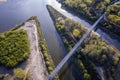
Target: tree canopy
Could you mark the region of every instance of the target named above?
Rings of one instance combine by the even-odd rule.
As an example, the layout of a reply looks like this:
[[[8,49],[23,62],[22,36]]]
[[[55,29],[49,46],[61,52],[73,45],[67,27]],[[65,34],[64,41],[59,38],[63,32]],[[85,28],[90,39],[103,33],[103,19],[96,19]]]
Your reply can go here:
[[[26,31],[22,29],[21,30],[11,31],[10,31],[0,34],[0,65],[3,65],[7,67],[13,67],[15,66],[20,62],[24,60],[28,57],[29,53],[29,44]]]

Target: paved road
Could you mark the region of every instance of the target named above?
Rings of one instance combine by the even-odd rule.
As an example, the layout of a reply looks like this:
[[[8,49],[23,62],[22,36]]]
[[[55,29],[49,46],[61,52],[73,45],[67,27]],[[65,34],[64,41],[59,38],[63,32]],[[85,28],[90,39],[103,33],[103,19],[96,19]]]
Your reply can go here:
[[[102,19],[104,18],[104,14],[102,15],[101,16],[93,25],[86,33],[85,35],[84,33],[84,35],[79,41],[73,48],[63,59],[58,65],[52,73],[52,74],[48,76],[47,80],[52,80],[58,73],[64,65],[68,60],[75,52],[80,45],[81,47],[81,45],[83,42],[90,34],[96,27],[96,26],[101,20]]]

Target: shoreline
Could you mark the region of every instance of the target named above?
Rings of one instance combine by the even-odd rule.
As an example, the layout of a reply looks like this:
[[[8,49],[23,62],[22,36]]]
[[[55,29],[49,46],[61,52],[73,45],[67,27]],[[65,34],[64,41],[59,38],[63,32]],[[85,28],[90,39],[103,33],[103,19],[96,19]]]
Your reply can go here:
[[[90,20],[89,18],[82,14],[80,14],[73,12],[76,11],[64,5],[65,4],[60,1],[58,1],[61,5],[62,8],[74,15],[78,17],[79,18],[81,18],[86,21],[90,24],[93,24],[94,22],[94,20]],[[120,41],[120,39],[119,35],[113,32],[112,32],[106,28],[102,27],[103,26],[99,23],[101,25],[97,26],[100,28],[97,28],[105,32],[108,36],[113,37],[113,35],[115,39],[119,41]],[[71,10],[72,10],[72,11],[71,12]]]
[[[40,52],[38,45],[39,47],[38,41],[39,35],[38,37],[37,30],[36,21],[34,20],[30,20],[26,22],[25,23],[25,24],[18,29],[23,29],[27,31],[28,38],[30,45],[30,55],[28,59],[27,60],[28,62],[25,69],[27,74],[29,72],[31,76],[29,77],[32,78],[34,80],[39,80],[37,79],[45,80],[46,78],[46,74],[45,76],[46,72],[46,69],[44,60],[41,50]]]
[[[9,30],[7,31],[12,31],[16,30],[23,29],[27,31],[28,38],[30,45],[30,54],[28,59],[27,60],[20,63],[15,67],[10,69],[10,72],[8,71],[9,69],[6,69],[3,65],[3,69],[7,72],[4,74],[7,74],[9,72],[10,75],[12,73],[13,76],[13,69],[16,68],[21,68],[25,70],[27,75],[27,73],[33,74],[29,77],[32,78],[34,80],[38,80],[38,79],[42,80],[46,80],[47,77],[51,70],[51,69],[49,71],[49,67],[50,65],[50,68],[51,66],[53,71],[54,65],[54,64],[48,50],[45,39],[44,39],[40,25],[40,24],[36,16],[34,16],[24,22],[20,24],[16,25],[16,26]],[[42,50],[41,51],[41,47],[40,43],[41,45],[43,41],[45,46],[45,47],[47,51],[48,57],[47,55],[47,60],[45,60],[45,56]],[[49,66],[47,63],[49,61]],[[6,31],[2,33],[8,32]],[[41,74],[41,78],[40,76]]]
[[[120,50],[120,44],[119,46],[120,42],[119,44],[120,38],[120,37],[115,34],[111,34],[113,33],[109,31],[106,29],[100,29],[100,24],[96,30],[98,30],[96,32],[107,42],[108,42],[118,49]],[[88,28],[90,28],[92,23],[84,18],[79,18],[77,15],[73,14],[75,12],[72,13],[67,10],[65,10],[65,13],[61,11],[65,9],[64,8],[63,6],[62,9],[60,5],[59,8],[61,8],[60,11],[57,10],[57,8],[55,8],[57,11],[61,13],[61,14],[66,16],[84,25]],[[67,16],[68,13],[69,16]],[[52,6],[51,3],[50,5]],[[58,4],[60,4],[59,2]],[[54,6],[53,5],[53,7],[54,7]]]

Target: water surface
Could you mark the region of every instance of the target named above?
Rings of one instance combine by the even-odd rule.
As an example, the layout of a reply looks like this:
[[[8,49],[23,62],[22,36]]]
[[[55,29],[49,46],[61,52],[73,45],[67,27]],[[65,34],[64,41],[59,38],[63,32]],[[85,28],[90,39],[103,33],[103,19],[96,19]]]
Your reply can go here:
[[[66,54],[65,49],[61,40],[55,28],[52,20],[50,16],[46,7],[46,4],[49,4],[59,11],[59,12],[72,19],[79,22],[79,23],[83,24],[89,28],[92,25],[90,24],[84,20],[76,16],[61,8],[61,4],[60,4],[55,0],[8,0],[7,2],[1,3],[0,4],[0,33],[8,30],[12,28],[17,24],[24,22],[26,20],[32,16],[37,16],[40,22],[43,33],[44,36],[48,46],[48,48],[55,64],[55,67],[58,64],[65,55]],[[70,65],[70,67],[65,67],[65,69],[64,71],[60,71],[62,72],[61,79],[64,80],[80,80],[76,74],[74,73],[78,71],[73,67],[75,65]],[[113,45],[119,49],[120,49],[120,43],[117,39],[113,38],[112,38],[102,31],[103,30],[98,29],[97,31],[101,36],[101,37],[109,43]]]

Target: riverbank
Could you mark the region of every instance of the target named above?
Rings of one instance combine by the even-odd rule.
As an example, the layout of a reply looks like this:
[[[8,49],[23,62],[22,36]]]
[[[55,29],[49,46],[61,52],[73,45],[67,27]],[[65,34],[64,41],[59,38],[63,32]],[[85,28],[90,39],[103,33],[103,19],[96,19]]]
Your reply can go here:
[[[51,73],[54,69],[55,68],[54,63],[49,52],[45,39],[43,36],[43,35],[40,25],[39,21],[36,16],[31,17],[28,21],[31,20],[35,20],[36,22],[37,29],[39,38],[38,43],[39,41],[39,47],[43,55],[45,62],[48,73],[48,74],[52,74]],[[59,80],[58,76],[57,76],[53,79],[58,80]]]
[[[84,10],[80,8],[80,9],[72,7],[67,4],[66,4],[64,0],[62,2],[62,0],[57,2],[61,3],[62,7],[63,8],[71,13],[76,15],[81,18],[85,18],[83,19],[90,23],[93,23],[95,20],[96,22],[96,20],[99,16],[95,14],[90,14],[94,16],[90,16],[87,12],[87,11]],[[117,25],[113,23],[113,25],[109,20],[108,21],[106,17],[106,20],[104,17],[104,20],[102,20],[99,27],[100,29],[105,31],[107,33],[108,32],[117,36],[118,36],[119,40],[120,40],[119,36],[120,34],[120,28],[119,27],[120,25]],[[86,4],[87,4],[87,3],[86,2]],[[94,12],[94,11],[93,10],[93,12]],[[110,34],[109,33],[109,35],[110,35]]]
[[[111,73],[113,66],[115,70],[116,66],[119,66],[116,64],[119,63],[119,59],[120,55],[119,50],[117,51],[104,41],[97,35],[93,32],[90,36],[84,43],[82,46],[82,49],[80,49],[88,60],[92,61],[96,66],[101,66],[103,68],[106,79],[107,77],[112,78],[114,79],[113,74],[114,73]],[[62,39],[65,46],[68,50],[68,51],[72,49],[72,48],[75,44],[75,40],[72,38],[70,34],[72,33],[77,41],[80,39],[87,30],[84,26],[72,20],[67,18],[54,9],[50,6],[47,6],[48,9],[53,20],[57,30]],[[90,79],[90,75],[92,78],[92,73],[91,75],[89,69],[85,66],[85,68],[86,70],[87,68],[87,74],[84,73],[83,76],[85,75],[89,76]],[[78,61],[80,59],[77,59],[78,63],[82,63]],[[81,62],[85,65],[86,65],[86,64],[83,63],[85,62]],[[84,71],[84,70],[83,68],[83,73]],[[107,62],[108,64],[105,63]],[[103,52],[104,51],[106,52]],[[116,61],[117,59],[117,62]]]
[[[92,24],[93,23],[84,18],[79,17],[75,14],[73,13],[75,12],[72,13],[67,10],[64,10],[66,9],[62,7],[62,4],[57,2],[58,1],[53,0],[52,3],[47,3],[50,5],[57,10],[57,11],[71,19],[76,21],[85,26],[89,29],[91,28]],[[113,45],[115,47],[120,50],[120,38],[119,40],[120,37],[118,36],[115,35],[117,34],[114,34],[108,30],[109,32],[109,33],[105,31],[104,33],[104,30],[98,28],[101,26],[99,25],[96,31],[102,38],[103,39],[108,43]],[[54,5],[52,5],[52,4],[56,4]]]
[[[9,30],[10,31],[20,30],[22,29],[26,30],[28,37],[28,38],[30,45],[30,54],[28,59],[17,66],[15,68],[23,68],[26,72],[26,76],[27,74],[31,75],[29,76],[30,78],[28,79],[32,80],[30,79],[35,80],[46,80],[47,77],[51,72],[54,68],[54,64],[47,48],[46,42],[43,36],[42,31],[40,27],[40,24],[36,16],[34,16],[32,17],[26,21],[21,24],[15,26],[13,29]],[[9,70],[8,68],[8,72],[7,69],[3,67],[3,68],[0,69],[5,69],[1,71],[3,71],[4,74],[4,71],[5,71],[9,73],[9,71],[13,74],[14,73],[12,73],[14,68],[13,69]],[[56,80],[59,78],[57,77],[56,77]],[[44,49],[43,47],[44,45]]]
[[[28,61],[27,59],[28,62],[25,69],[27,74],[29,71],[30,77],[31,79],[34,80],[40,80],[38,79],[43,80],[45,80],[47,75],[47,72],[45,62],[43,56],[43,55],[39,48],[39,44],[38,39],[42,37],[40,37],[38,36],[37,23],[35,20],[36,19],[30,20],[24,23],[24,25],[23,25],[18,29],[23,29],[27,31],[27,33],[30,45],[30,55]]]
[[[72,14],[75,15],[80,18],[86,21],[92,25],[95,21],[94,19],[94,21],[82,14],[74,13],[76,12],[72,9],[64,5],[64,4],[60,2],[60,4],[62,4],[62,8],[66,10]],[[99,28],[101,30],[110,36],[111,38],[116,39],[119,41],[120,41],[120,37],[119,34],[116,34],[111,31],[108,29],[104,27],[101,26],[103,26],[102,23],[99,23],[98,28],[97,27],[96,32]],[[120,30],[118,30],[116,28],[115,32],[116,30],[118,31]],[[102,22],[104,22],[103,20]],[[112,29],[111,28],[111,30],[112,30]]]

